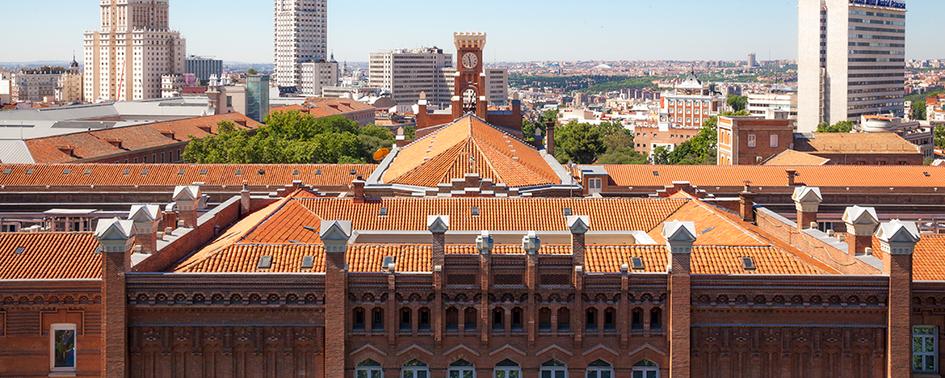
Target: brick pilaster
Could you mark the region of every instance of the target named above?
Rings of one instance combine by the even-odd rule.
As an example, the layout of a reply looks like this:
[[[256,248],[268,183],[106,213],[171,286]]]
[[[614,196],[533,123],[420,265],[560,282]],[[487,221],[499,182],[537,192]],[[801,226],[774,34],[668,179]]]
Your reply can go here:
[[[480,295],[479,314],[480,318],[478,323],[480,335],[480,342],[482,346],[487,347],[489,343],[491,312],[489,300],[489,293],[491,289],[491,255],[494,245],[494,240],[488,232],[484,231],[476,240],[476,245],[479,252],[480,278]]]
[[[674,378],[688,378],[691,373],[691,258],[692,246],[696,239],[695,225],[691,222],[682,222],[674,221],[664,224],[663,235],[667,242],[667,248],[669,264],[668,281],[669,301],[668,299],[669,325],[668,333],[670,370],[670,376]]]
[[[127,332],[127,308],[125,275],[131,268],[131,251],[134,240],[132,232],[132,221],[121,221],[117,219],[99,221],[95,233],[99,241],[101,250],[102,278],[102,346],[103,350],[102,359],[102,376],[110,378],[124,378],[128,376],[127,361],[128,351]]]
[[[912,280],[913,252],[920,238],[917,226],[913,223],[895,220],[883,224],[877,229],[876,236],[880,241],[884,256],[884,274],[889,277],[888,285],[887,344],[886,376],[893,377],[909,377],[912,369],[912,350],[911,307],[912,299],[911,290]]]
[[[348,311],[346,254],[348,241],[351,235],[351,223],[339,221],[321,221],[320,236],[325,248],[325,351],[325,364],[324,368],[326,377],[344,377],[347,353],[346,348],[347,324]]]

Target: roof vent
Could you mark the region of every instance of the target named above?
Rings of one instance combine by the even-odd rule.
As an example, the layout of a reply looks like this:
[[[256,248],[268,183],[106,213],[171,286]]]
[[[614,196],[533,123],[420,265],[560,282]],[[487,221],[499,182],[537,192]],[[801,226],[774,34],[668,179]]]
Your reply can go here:
[[[205,169],[200,169],[198,173],[199,175],[203,176],[208,174],[208,169],[204,168]]]
[[[315,172],[315,175],[318,176],[322,175],[322,173],[321,169],[317,169]]]
[[[265,169],[260,169],[257,171],[258,175],[262,176],[266,174],[266,173]]]
[[[25,247],[20,246],[15,248],[14,253],[16,255],[20,255],[24,253],[25,251]]]
[[[270,269],[272,265],[272,256],[261,256],[258,263],[257,268],[260,269]]]
[[[652,173],[654,177],[660,177],[660,175],[659,171],[653,171]]]
[[[631,258],[631,260],[632,266],[634,270],[644,270],[645,266],[642,258],[637,256],[635,256]]]
[[[88,176],[91,175],[92,171],[90,168],[86,168],[85,170],[84,168],[83,174],[84,176]]]
[[[12,173],[12,169],[10,168],[6,168],[3,170],[3,174],[8,175]]]
[[[301,269],[313,269],[314,267],[314,256],[303,256],[301,264]]]
[[[140,173],[141,176],[147,176],[149,172],[149,169],[147,168],[142,168],[141,172]]]
[[[64,175],[68,175],[72,173],[71,169],[67,168],[65,170],[64,168],[62,174]]]
[[[563,211],[563,216],[568,217],[573,215],[573,211],[572,208],[564,208]]]
[[[243,172],[242,174],[242,169],[236,169],[234,173],[235,176],[242,176]]]
[[[379,216],[384,217],[388,216],[388,208],[384,207],[383,207],[379,209]]]
[[[180,168],[178,171],[178,176],[182,176],[185,175],[186,170],[184,168]]]
[[[311,226],[303,226],[303,229],[313,232],[315,232],[317,231],[315,227]]]
[[[294,169],[292,172],[292,176],[298,176],[300,175],[300,171],[298,169]]]
[[[924,176],[927,177],[931,177],[931,174],[930,173],[926,171],[927,172],[923,172]]]
[[[742,258],[743,267],[745,270],[752,271],[756,270],[756,266],[754,261],[752,257],[747,257],[747,256]]]
[[[355,176],[353,175],[357,175],[357,173],[356,169],[351,169],[349,173],[351,174],[349,175]]]
[[[477,217],[480,216],[480,211],[479,207],[475,207],[475,206],[471,208],[471,214],[473,217]]]
[[[28,175],[32,175],[34,173],[34,169],[30,168],[28,168],[27,170],[26,168],[25,174]]]

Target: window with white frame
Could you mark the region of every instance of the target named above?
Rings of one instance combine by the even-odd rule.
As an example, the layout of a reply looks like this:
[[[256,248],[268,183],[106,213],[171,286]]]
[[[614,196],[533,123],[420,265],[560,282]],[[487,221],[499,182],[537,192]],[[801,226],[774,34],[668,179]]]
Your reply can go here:
[[[540,378],[567,378],[567,368],[565,364],[559,361],[555,360],[551,360],[542,364],[540,370]]]
[[[75,324],[52,324],[50,330],[50,367],[52,372],[74,372],[76,369],[76,347],[77,333]]]
[[[429,378],[429,370],[428,365],[424,363],[417,360],[412,360],[403,365],[402,369],[401,378]]]
[[[659,378],[659,367],[654,362],[647,360],[642,360],[634,365],[632,369],[631,378]]]
[[[770,144],[769,142],[770,147],[775,148],[777,148],[779,145],[779,136],[776,134],[771,134],[770,137]]]
[[[586,378],[612,378],[614,374],[612,366],[608,363],[601,360],[598,360],[591,363],[588,367],[586,371]]]
[[[494,378],[522,378],[522,372],[520,366],[516,363],[510,360],[505,360],[498,363],[494,369]]]
[[[934,373],[938,371],[937,357],[938,341],[937,328],[933,326],[913,326],[912,357],[913,357],[912,368],[913,372],[920,373]]]
[[[371,360],[367,360],[360,363],[356,366],[355,373],[355,378],[383,378],[383,371],[381,365],[375,361]]]
[[[747,137],[747,144],[749,148],[755,148],[757,144],[757,136],[754,134],[749,134]]]
[[[464,360],[460,360],[453,363],[449,366],[448,371],[447,378],[475,378],[475,369],[473,364]]]
[[[589,179],[588,180],[588,186],[589,192],[594,193],[600,193],[602,189],[602,179],[600,178],[591,178]]]

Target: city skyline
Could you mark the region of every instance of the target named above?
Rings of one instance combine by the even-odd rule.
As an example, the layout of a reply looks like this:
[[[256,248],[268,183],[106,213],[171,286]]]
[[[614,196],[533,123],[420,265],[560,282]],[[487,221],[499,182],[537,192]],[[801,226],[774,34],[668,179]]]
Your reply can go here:
[[[455,18],[454,14],[463,10],[462,5],[443,4],[434,8],[416,1],[375,3],[362,0],[329,2],[329,49],[339,61],[367,61],[370,53],[379,50],[428,46],[451,48],[450,38],[453,31],[481,31],[490,34],[490,52],[486,61],[592,60],[724,60],[745,59],[748,53],[757,53],[759,60],[797,58],[797,3],[793,0],[768,1],[762,6],[741,7],[742,0],[727,0],[711,3],[681,0],[672,3],[656,2],[610,4],[603,0],[593,0],[577,4],[563,3],[553,7],[532,0],[510,3],[489,0],[479,1],[479,7],[496,10],[500,4],[509,10],[486,17]],[[188,41],[188,54],[216,57],[228,61],[255,63],[272,63],[272,2],[267,0],[239,0],[233,1],[206,0],[198,2],[171,1],[171,28],[181,32]],[[9,48],[0,53],[0,62],[67,60],[73,52],[80,56],[82,33],[98,26],[96,7],[81,1],[50,0],[57,11],[48,15],[50,27],[35,31],[35,38],[5,41]],[[907,59],[945,58],[945,46],[926,36],[934,35],[934,15],[945,11],[945,3],[912,0],[908,6]],[[362,25],[383,25],[382,14],[393,25],[410,25],[412,16],[425,19],[424,27],[400,27],[370,30]],[[30,28],[30,18],[15,18],[7,21],[13,31]],[[6,7],[13,13],[28,13],[28,4],[14,3]],[[625,43],[615,43],[612,35],[626,33]],[[625,23],[624,15],[630,16],[635,23]],[[681,27],[667,28],[670,22],[677,22]],[[644,30],[654,30],[659,33],[636,34]],[[213,33],[222,31],[227,37],[223,39]],[[559,27],[561,23],[580,27],[576,28]],[[31,42],[37,40],[45,41],[39,47]],[[712,27],[726,23],[730,28]],[[687,12],[674,12],[681,7]],[[220,43],[234,40],[241,43]]]

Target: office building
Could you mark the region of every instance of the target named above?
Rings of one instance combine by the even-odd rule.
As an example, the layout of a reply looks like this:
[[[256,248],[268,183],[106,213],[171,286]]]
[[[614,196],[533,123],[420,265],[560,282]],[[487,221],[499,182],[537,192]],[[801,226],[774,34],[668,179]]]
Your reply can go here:
[[[323,61],[328,58],[327,49],[327,0],[274,0],[274,46],[275,80],[279,87],[300,87],[302,80],[302,63],[316,61]]]
[[[245,98],[246,104],[245,115],[258,122],[263,122],[269,113],[270,105],[269,97],[270,77],[267,75],[256,75],[247,77],[245,87]]]
[[[862,115],[882,114],[904,115],[905,37],[906,5],[901,1],[849,0],[828,0],[818,1],[799,1],[799,54],[798,61],[799,83],[799,131],[812,132],[820,122],[834,123],[847,120],[857,122]]]
[[[754,68],[759,66],[759,65],[757,61],[757,57],[755,53],[751,53],[749,54],[748,55],[747,62],[747,66],[750,68]]]
[[[684,81],[674,86],[673,90],[665,91],[660,98],[660,123],[671,125],[675,127],[692,128],[701,128],[705,121],[718,114],[722,100],[720,96],[714,93],[697,78],[694,72],[691,72]]]
[[[24,69],[12,75],[12,102],[36,102],[65,103],[82,102],[82,76],[77,62],[73,61],[69,68],[61,67],[45,67],[33,69]]]
[[[774,118],[797,119],[797,103],[798,102],[797,93],[793,92],[783,93],[747,93],[747,105],[746,109],[751,116]],[[773,117],[768,116],[773,114]]]
[[[91,102],[114,100],[127,101],[160,98],[162,89],[161,75],[170,74],[183,74],[185,70],[185,41],[179,33],[169,29],[169,0],[101,0],[100,5],[101,22],[99,30],[86,32],[84,36],[84,98]]]
[[[186,59],[186,73],[194,74],[199,81],[204,82],[209,81],[211,76],[221,77],[223,74],[223,61],[216,59],[195,56],[191,56]]]
[[[490,106],[504,106],[508,105],[509,99],[509,75],[507,69],[490,68],[485,69],[486,79],[486,95]]]
[[[337,86],[339,82],[339,71],[338,62],[333,60],[326,61],[317,61],[301,63],[301,84],[299,88],[302,95],[310,97],[322,97],[324,88]]]
[[[455,71],[453,67],[452,54],[446,53],[441,48],[422,48],[418,49],[403,49],[372,53],[370,57],[368,86],[379,88],[389,91],[397,104],[415,105],[420,98],[421,91],[426,94],[426,98],[430,105],[441,109],[449,106],[453,93],[451,84],[455,81]]]

